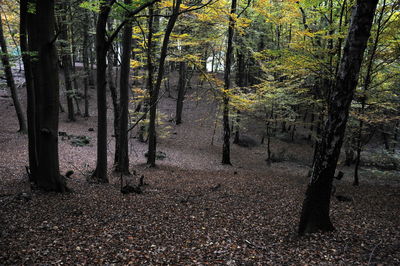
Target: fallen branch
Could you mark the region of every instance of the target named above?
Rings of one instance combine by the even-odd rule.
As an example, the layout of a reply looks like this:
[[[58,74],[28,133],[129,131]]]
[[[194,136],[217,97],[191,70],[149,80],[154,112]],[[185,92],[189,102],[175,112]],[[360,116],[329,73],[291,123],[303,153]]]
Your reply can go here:
[[[382,242],[382,240],[377,244],[375,245],[370,254],[368,264],[369,266],[371,263],[371,261],[373,257],[373,255],[376,249]]]

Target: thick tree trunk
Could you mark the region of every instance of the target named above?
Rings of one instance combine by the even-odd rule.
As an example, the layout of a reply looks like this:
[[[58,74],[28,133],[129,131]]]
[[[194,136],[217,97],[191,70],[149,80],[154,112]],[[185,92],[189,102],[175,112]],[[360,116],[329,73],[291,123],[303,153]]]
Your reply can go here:
[[[120,78],[120,107],[119,105],[120,113],[120,123],[119,127],[120,131],[118,140],[120,149],[119,160],[119,164],[116,168],[117,171],[127,174],[129,174],[129,167],[128,144],[128,121],[129,109],[128,111],[129,103],[129,85],[130,63],[132,43],[132,23],[128,22],[125,26],[123,31],[122,42],[122,56]],[[131,4],[131,0],[125,0],[124,3],[128,5]]]
[[[236,0],[232,0],[229,21],[228,36],[225,66],[224,77],[223,107],[223,143],[222,160],[222,164],[231,164],[230,157],[230,134],[231,136],[229,121],[229,113],[230,109],[229,104],[230,99],[229,96],[229,91],[231,87],[231,69],[233,53],[233,41],[235,21],[232,16],[236,13],[236,8],[237,2]]]
[[[1,18],[0,20],[0,42],[1,50],[2,54],[1,59],[3,65],[6,78],[7,84],[10,90],[14,106],[17,116],[19,124],[19,132],[26,133],[27,129],[25,118],[21,107],[20,100],[19,102],[17,91],[11,67],[9,60],[6,41],[3,32],[3,28]]]
[[[358,0],[355,7],[342,59],[336,79],[336,83],[330,94],[328,110],[328,118],[326,122],[321,142],[318,146],[318,150],[313,165],[313,169],[310,182],[307,189],[300,220],[299,227],[299,234],[311,233],[319,231],[329,231],[334,230],[329,215],[332,184],[344,136],[350,106],[357,83],[364,52],[370,33],[371,26],[378,0],[374,0],[368,1]]]
[[[63,192],[67,190],[65,181],[59,172],[58,145],[59,93],[58,67],[57,62],[57,54],[55,44],[55,30],[54,1],[48,0],[36,1],[36,11],[34,14],[30,13],[28,17],[29,33],[29,46],[31,52],[36,52],[37,54],[32,62],[32,70],[36,99],[36,110],[37,118],[36,122],[38,130],[37,135],[38,159],[38,171],[36,177],[36,184],[42,189],[49,191],[54,191]]]
[[[148,158],[147,162],[151,167],[155,166],[156,154],[156,131],[155,126],[156,120],[157,104],[162,81],[164,72],[164,68],[165,60],[167,56],[168,45],[170,36],[174,27],[176,21],[179,15],[180,6],[183,0],[177,0],[173,9],[173,12],[169,19],[165,30],[160,56],[158,68],[157,78],[153,90],[150,91],[150,110],[149,133],[149,137]]]
[[[181,61],[179,64],[179,74],[178,89],[178,93],[176,109],[176,124],[178,125],[182,123],[182,119],[183,103],[185,95],[186,83],[187,65],[185,61]]]

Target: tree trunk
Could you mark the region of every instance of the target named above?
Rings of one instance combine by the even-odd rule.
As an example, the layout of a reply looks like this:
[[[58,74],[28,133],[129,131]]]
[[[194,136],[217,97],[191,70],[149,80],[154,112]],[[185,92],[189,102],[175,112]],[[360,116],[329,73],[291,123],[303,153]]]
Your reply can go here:
[[[68,9],[66,2],[62,2],[61,5],[60,14],[61,12],[60,31],[61,47],[62,67],[65,83],[66,96],[67,100],[67,104],[68,120],[71,121],[75,121],[74,107],[73,102],[74,95],[74,91],[72,87],[71,77],[72,61],[71,56],[71,52],[69,49],[68,29],[66,13]]]
[[[237,53],[237,66],[238,64],[237,73],[237,85],[241,88],[247,85],[245,81],[245,77],[246,73],[245,74],[246,68],[245,57],[243,53],[239,50]],[[241,113],[239,109],[236,112],[236,119],[235,128],[234,139],[233,143],[235,144],[239,144],[240,140],[240,117]]]
[[[230,156],[230,135],[231,135],[229,123],[229,104],[230,98],[228,93],[231,87],[231,69],[233,53],[233,41],[235,21],[233,16],[236,12],[236,8],[237,2],[236,0],[232,0],[229,21],[228,36],[226,56],[224,76],[224,81],[223,104],[223,145],[222,160],[222,164],[227,164],[231,165]]]
[[[102,2],[96,27],[96,60],[97,66],[96,70],[97,88],[97,105],[98,119],[97,123],[98,127],[97,132],[97,163],[95,172],[93,173],[93,177],[99,182],[108,183],[107,168],[107,104],[106,89],[107,85],[106,76],[106,71],[107,67],[106,58],[109,44],[107,43],[106,36],[106,26],[111,7],[112,0]]]
[[[383,17],[385,9],[386,4],[386,0],[384,0],[382,6],[380,13],[379,11],[379,16],[377,20],[377,31],[374,40],[373,45],[369,51],[370,52],[369,57],[366,75],[364,81],[361,98],[361,108],[360,113],[362,117],[365,113],[365,109],[367,102],[367,93],[369,89],[371,82],[371,78],[373,65],[380,37],[381,30],[381,24]],[[362,137],[363,128],[364,124],[363,117],[359,118],[359,126],[357,136],[356,160],[355,165],[353,186],[359,186],[359,167],[361,159],[361,154],[363,146]]]
[[[132,44],[132,23],[128,22],[125,26],[123,31],[122,42],[122,53],[120,77],[120,101],[119,106],[120,112],[119,139],[118,139],[120,151],[119,158],[119,164],[116,168],[117,171],[127,174],[129,174],[129,167],[128,144],[128,116],[129,112],[128,108],[129,104],[129,85],[130,63]],[[131,4],[131,0],[126,0],[123,2],[127,5]]]
[[[71,49],[70,60],[71,65],[70,68],[72,72],[72,76],[73,90],[72,98],[75,103],[76,107],[76,114],[80,116],[82,115],[79,103],[79,100],[77,96],[78,94],[79,88],[78,81],[77,77],[78,77],[76,69],[76,65],[77,53],[75,37],[74,32],[74,23],[70,23],[69,28],[69,30],[67,25],[67,31],[70,31],[70,45]],[[68,19],[72,21],[73,17],[72,10],[72,6],[71,0],[67,0],[68,2],[69,8],[69,15]],[[66,2],[66,4],[64,4],[68,7]]]
[[[90,22],[88,11],[85,11],[85,22],[83,26],[83,44],[82,55],[83,59],[84,75],[83,83],[84,83],[84,117],[88,117],[90,116],[89,111],[89,99],[88,90],[90,81],[89,81],[91,74],[90,75],[89,58],[89,32],[88,34],[89,29],[88,25]]]
[[[359,184],[359,176],[358,171],[359,173],[359,167],[361,159],[362,145],[362,137],[363,125],[363,121],[361,118],[359,121],[359,126],[357,136],[357,142],[356,155],[355,166],[354,175],[353,186],[358,186]]]
[[[14,106],[17,116],[19,124],[19,128],[18,132],[25,133],[26,133],[27,129],[27,128],[24,115],[19,101],[14,79],[12,72],[11,66],[9,60],[6,41],[3,32],[3,28],[1,18],[0,21],[0,42],[1,50],[2,54],[1,59],[3,65],[6,78],[8,87],[10,88],[10,90]]]
[[[25,76],[26,83],[27,101],[27,114],[28,136],[28,144],[29,166],[30,173],[29,177],[30,181],[36,183],[37,169],[38,162],[36,142],[36,131],[35,127],[36,123],[36,119],[35,96],[33,84],[33,80],[31,68],[31,62],[30,55],[28,49],[27,27],[28,5],[28,0],[20,0],[20,43]]]
[[[179,64],[179,74],[178,89],[178,93],[176,111],[176,124],[178,125],[182,123],[182,119],[183,103],[185,94],[187,67],[186,62],[182,61]]]
[[[157,105],[159,94],[164,72],[164,65],[167,54],[169,39],[179,14],[180,7],[182,0],[177,0],[173,8],[173,12],[168,21],[167,27],[166,27],[162,45],[161,50],[158,68],[157,79],[154,88],[150,92],[150,110],[149,133],[149,137],[148,158],[147,162],[151,167],[155,166],[156,154],[156,132],[155,125],[156,119]]]
[[[54,1],[50,0],[42,0],[36,2],[36,10],[35,14],[29,13],[28,18],[29,44],[30,52],[36,52],[37,54],[31,63],[36,101],[37,126],[38,170],[37,175],[35,176],[38,187],[47,191],[52,191],[63,192],[67,190],[65,181],[59,172],[58,145],[59,93],[58,67],[57,62],[57,54],[55,44],[55,28]]]
[[[153,24],[154,20],[154,7],[149,7],[148,21],[148,25],[147,48],[146,52],[147,54],[147,72],[146,89],[151,99],[152,90],[153,92],[154,83],[153,79],[154,73],[154,65],[153,61],[154,57],[154,49],[153,38],[154,28]],[[147,114],[149,110],[149,105],[151,101],[150,99],[146,99],[143,107],[144,115],[144,119],[147,119]],[[145,142],[144,136],[146,129],[145,125],[143,124],[140,129],[139,135],[139,139],[141,142]],[[147,126],[147,133],[149,132],[149,128]]]
[[[108,55],[108,64],[107,75],[108,83],[111,94],[112,102],[113,106],[114,120],[113,124],[114,128],[115,144],[114,165],[115,168],[118,172],[119,158],[120,153],[119,138],[120,128],[119,130],[120,121],[119,123],[120,115],[119,102],[117,89],[113,79],[113,59],[114,59],[112,50],[110,48]]]
[[[321,142],[320,142],[314,163],[310,182],[308,185],[299,223],[299,234],[311,233],[319,231],[333,231],[334,227],[329,217],[330,203],[332,184],[344,136],[346,124],[348,118],[349,110],[356,86],[365,48],[367,44],[374,15],[378,0],[365,1],[357,0],[354,11],[340,66],[336,78],[336,82],[330,93],[328,111],[328,118],[326,122]]]

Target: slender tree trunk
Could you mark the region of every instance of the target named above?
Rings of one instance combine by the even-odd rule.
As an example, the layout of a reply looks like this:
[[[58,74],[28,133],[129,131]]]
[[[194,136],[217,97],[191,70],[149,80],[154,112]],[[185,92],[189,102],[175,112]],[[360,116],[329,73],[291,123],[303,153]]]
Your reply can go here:
[[[31,52],[36,52],[37,54],[32,62],[32,70],[36,99],[37,128],[38,166],[36,180],[38,187],[48,191],[52,191],[63,192],[67,190],[65,181],[59,172],[58,145],[59,93],[59,87],[57,57],[57,53],[55,45],[55,28],[54,1],[50,0],[42,0],[36,2],[36,12],[28,14],[29,46]]]
[[[176,109],[176,124],[178,125],[182,123],[182,118],[183,104],[185,93],[186,82],[187,78],[186,77],[187,71],[187,67],[186,62],[182,61],[179,64],[179,74],[178,89],[178,93]]]
[[[374,40],[373,45],[370,50],[369,58],[368,63],[366,75],[364,80],[363,89],[361,97],[361,108],[360,112],[361,116],[365,115],[364,114],[367,101],[367,94],[371,81],[372,70],[376,52],[378,45],[380,37],[381,30],[381,24],[384,14],[386,4],[386,0],[383,0],[383,4],[377,20],[377,31]],[[364,124],[363,117],[361,117],[359,120],[358,136],[357,141],[356,158],[354,176],[353,186],[359,186],[359,167],[361,159],[361,154],[363,146],[362,137],[363,128]]]
[[[274,116],[274,105],[272,105],[271,108],[271,112],[269,116],[267,110],[265,110],[266,127],[267,145],[267,157],[266,161],[270,164],[272,160],[271,143],[271,123]]]
[[[153,61],[154,57],[154,49],[153,38],[154,28],[153,24],[154,20],[154,9],[151,5],[148,10],[149,14],[148,15],[148,21],[147,19],[148,24],[147,47],[146,53],[147,63],[146,67],[147,71],[146,90],[151,98],[151,93],[153,90],[154,82],[153,78],[154,74],[154,65]],[[149,110],[149,106],[150,100],[146,98],[143,107],[144,117],[143,121],[147,119],[147,114]],[[144,136],[146,129],[144,122],[140,128],[139,135],[139,139],[142,143],[146,141]],[[149,131],[147,127],[147,133]]]
[[[117,171],[118,171],[119,160],[120,150],[119,141],[119,137],[120,129],[119,130],[120,121],[119,123],[120,115],[119,102],[117,89],[115,83],[114,84],[113,69],[114,68],[113,63],[114,55],[111,49],[110,49],[108,53],[108,62],[107,75],[108,83],[111,94],[112,101],[113,107],[114,119],[113,123],[114,129],[115,143],[114,166]],[[110,25],[110,29],[112,28]]]
[[[75,103],[76,107],[76,114],[80,116],[82,115],[79,103],[78,97],[77,97],[79,89],[76,66],[77,53],[75,37],[74,32],[74,23],[70,23],[69,28],[67,25],[67,31],[69,31],[71,52],[70,59],[71,64],[70,68],[72,73],[72,78],[71,78],[73,86],[73,92],[72,98]],[[71,0],[65,0],[62,2],[66,1],[69,3],[65,3],[65,5],[69,4],[69,9],[68,7],[69,13],[69,19],[72,20],[73,18],[72,9],[72,5]]]
[[[94,87],[97,74],[97,71],[95,74],[95,65],[97,64],[96,59],[96,36],[95,34],[94,39],[92,36],[92,42],[91,40],[90,45],[91,49],[89,49],[90,67],[90,71],[91,75],[89,77],[89,85]],[[94,23],[92,25],[96,30],[97,26],[98,16],[96,12],[92,12],[92,18],[94,19],[90,20]]]
[[[36,183],[37,171],[38,159],[36,143],[36,131],[35,127],[36,123],[36,118],[35,97],[32,73],[31,68],[31,60],[30,55],[28,49],[27,27],[28,5],[28,0],[20,0],[20,43],[25,76],[26,83],[27,101],[27,114],[28,136],[28,144],[29,166],[30,173],[29,177],[30,181]]]
[[[73,106],[74,91],[72,87],[71,76],[72,63],[71,52],[69,49],[68,29],[66,13],[68,9],[67,2],[62,2],[60,12],[62,14],[60,20],[61,18],[60,25],[60,39],[62,40],[61,45],[62,68],[64,76],[67,103],[68,119],[70,121],[75,121],[74,104]]]
[[[100,10],[96,27],[96,60],[97,66],[96,70],[97,88],[97,108],[98,116],[97,127],[98,125],[97,134],[97,163],[95,172],[93,173],[93,177],[99,182],[108,183],[107,168],[107,105],[106,88],[107,90],[106,71],[107,67],[106,58],[109,44],[107,43],[106,36],[106,26],[109,14],[111,10],[111,6],[112,0],[104,1],[100,6]]]
[[[359,176],[358,171],[359,173],[359,167],[361,159],[362,143],[362,138],[363,124],[363,120],[360,119],[359,121],[359,125],[357,137],[357,144],[356,155],[355,166],[354,175],[353,186],[358,186],[359,184]]]
[[[156,132],[155,125],[156,119],[157,105],[159,94],[164,72],[164,68],[165,60],[167,56],[168,45],[170,36],[174,27],[176,21],[179,15],[180,6],[183,0],[177,0],[173,8],[173,12],[168,21],[167,27],[166,27],[162,45],[161,50],[159,62],[156,82],[153,89],[150,93],[150,110],[149,133],[149,137],[148,158],[147,162],[151,167],[155,166],[156,154]]]
[[[236,119],[235,132],[234,139],[233,143],[235,144],[239,144],[240,142],[240,118],[241,114],[240,110],[237,110],[236,113]]]
[[[357,0],[354,11],[340,66],[336,78],[336,83],[330,94],[328,110],[328,119],[326,122],[321,142],[318,149],[314,163],[310,182],[308,185],[299,223],[299,234],[311,233],[319,231],[333,231],[334,227],[329,217],[330,203],[332,184],[343,140],[351,102],[357,85],[358,77],[364,53],[370,33],[372,23],[378,0],[365,1],[361,0]]]
[[[3,65],[6,78],[8,87],[10,88],[10,90],[14,106],[17,116],[19,124],[19,132],[26,133],[27,129],[25,118],[22,110],[20,102],[18,98],[17,90],[15,84],[14,78],[12,72],[11,66],[9,60],[6,41],[3,32],[3,28],[1,18],[0,20],[0,42],[1,50],[2,54],[1,59]]]
[[[389,135],[386,131],[386,130],[383,125],[381,131],[384,144],[384,146],[386,150],[390,150]]]
[[[292,127],[291,135],[291,139],[292,143],[294,140],[296,129],[296,123],[295,125],[297,118],[297,116]]]
[[[84,82],[84,103],[85,101],[84,110],[84,117],[88,117],[90,116],[89,111],[89,98],[88,91],[90,80],[89,82],[90,77],[89,58],[89,32],[88,34],[89,29],[88,25],[90,22],[88,11],[85,11],[85,22],[83,26],[83,40],[82,55],[83,59],[84,75],[83,84]]]
[[[246,66],[245,62],[245,58],[244,54],[240,51],[238,51],[237,54],[237,66],[238,64],[237,73],[237,85],[241,88],[247,85],[245,81],[245,70]],[[233,143],[237,145],[240,141],[240,119],[241,114],[240,110],[236,110],[236,119],[235,128],[234,139]]]
[[[345,165],[347,166],[351,166],[351,165],[354,161],[354,151],[352,143],[353,143],[353,136],[349,136],[345,141]]]
[[[223,105],[223,145],[222,160],[222,164],[227,164],[231,165],[230,156],[230,135],[231,135],[229,123],[229,103],[230,99],[229,96],[229,92],[231,88],[231,69],[233,53],[233,41],[235,21],[233,16],[236,12],[236,8],[237,2],[236,0],[232,0],[229,21],[228,36],[225,66],[224,79]]]
[[[5,22],[6,27],[7,27],[10,34],[11,39],[15,47],[18,47],[18,43],[15,37],[16,33],[13,30],[10,25],[10,22],[7,16],[6,12],[2,12],[4,16]],[[20,60],[18,60],[19,72],[21,72],[22,68],[22,66]],[[3,37],[4,39],[4,36]],[[7,45],[6,46],[7,48]]]
[[[120,113],[120,123],[119,127],[120,131],[118,140],[120,149],[119,164],[116,170],[125,174],[129,174],[129,167],[128,144],[128,118],[129,112],[128,108],[129,104],[129,85],[130,63],[132,44],[132,23],[130,22],[125,25],[123,32],[122,41],[122,56],[120,76],[120,107],[119,105]],[[124,3],[128,5],[131,4],[131,0],[125,0]]]

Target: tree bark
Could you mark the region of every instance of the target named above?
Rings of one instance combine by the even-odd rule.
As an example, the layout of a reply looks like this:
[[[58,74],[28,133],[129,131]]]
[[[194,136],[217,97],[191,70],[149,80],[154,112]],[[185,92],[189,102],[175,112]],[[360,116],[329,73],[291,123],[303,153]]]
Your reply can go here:
[[[97,127],[98,125],[97,134],[97,163],[95,172],[93,173],[93,177],[99,182],[108,183],[107,168],[107,104],[106,87],[107,83],[106,78],[106,71],[107,67],[106,58],[109,44],[107,43],[106,36],[106,27],[108,18],[111,8],[112,0],[102,2],[101,4],[96,27],[96,60],[97,66],[96,70],[97,90],[97,108],[98,116]]]
[[[28,136],[28,145],[29,167],[30,172],[29,176],[30,182],[36,183],[38,159],[36,141],[36,131],[35,127],[36,123],[35,92],[34,94],[33,80],[31,66],[31,62],[28,45],[28,41],[27,34],[28,36],[27,22],[28,12],[27,14],[28,6],[28,0],[20,0],[20,43],[26,83],[27,101],[27,114]]]
[[[229,95],[229,91],[231,87],[231,69],[233,53],[233,41],[235,21],[233,16],[236,12],[237,0],[232,0],[229,21],[228,36],[226,56],[224,76],[223,106],[223,143],[222,160],[222,164],[227,164],[231,165],[230,154],[230,136],[231,134],[229,122],[229,102],[230,100]]]
[[[241,88],[245,86],[246,86],[245,81],[245,70],[246,68],[245,57],[242,51],[238,51],[237,54],[237,63],[238,67],[237,68],[236,79],[237,85]],[[235,144],[239,144],[240,140],[240,127],[241,111],[237,109],[236,114],[236,119],[235,128],[234,139],[233,143]]]
[[[89,32],[88,34],[89,28],[88,26],[90,22],[88,11],[85,11],[85,22],[83,26],[83,40],[82,55],[83,59],[84,75],[83,81],[84,85],[84,117],[88,117],[90,116],[89,111],[89,99],[88,90],[90,81],[90,77],[89,54]]]
[[[62,2],[60,12],[62,14],[60,17],[61,21],[60,22],[60,32],[61,46],[62,68],[64,76],[66,95],[67,103],[68,121],[75,121],[74,105],[73,103],[74,95],[74,91],[72,87],[71,75],[72,65],[71,52],[68,47],[69,46],[68,31],[67,18],[65,14],[67,13],[68,7],[66,2]]]
[[[123,31],[122,42],[122,56],[120,76],[120,101],[119,105],[120,113],[120,123],[119,127],[120,131],[118,140],[120,149],[119,160],[119,164],[117,168],[118,171],[129,175],[129,167],[128,144],[128,118],[129,112],[128,108],[129,104],[129,84],[130,64],[132,44],[132,23],[130,20],[125,26]],[[124,3],[128,5],[131,4],[131,0],[125,0]]]
[[[114,119],[113,123],[114,129],[115,143],[114,166],[117,171],[118,171],[119,159],[120,152],[119,139],[120,128],[119,130],[120,121],[119,123],[120,118],[120,114],[119,103],[118,94],[117,90],[116,85],[114,82],[113,71],[113,66],[114,54],[111,49],[110,49],[108,53],[108,62],[107,75],[108,83],[111,94],[112,101],[113,107]]]
[[[187,69],[187,65],[185,61],[181,61],[179,64],[179,74],[178,89],[178,93],[176,109],[176,124],[178,125],[182,123],[182,119],[183,103],[185,95],[186,79]]]
[[[158,98],[164,72],[164,68],[165,60],[167,56],[168,45],[170,36],[174,27],[176,21],[179,15],[180,6],[183,0],[177,0],[173,8],[173,12],[168,21],[167,27],[166,27],[162,45],[161,50],[158,68],[157,78],[153,90],[150,91],[150,111],[149,132],[149,136],[148,157],[147,164],[153,167],[155,166],[156,154],[156,131],[155,127],[157,107]]]
[[[369,59],[367,65],[367,71],[365,76],[362,90],[361,101],[361,106],[360,115],[363,116],[365,112],[365,108],[367,103],[367,93],[369,89],[371,82],[372,71],[375,57],[380,37],[381,30],[381,25],[386,5],[386,0],[384,0],[382,6],[380,13],[379,11],[379,16],[377,20],[377,29],[375,37],[373,43],[373,45],[369,51]],[[361,154],[364,142],[362,141],[364,124],[363,117],[360,117],[359,121],[359,125],[357,135],[356,159],[355,164],[354,175],[353,186],[359,186],[359,169],[361,158]]]
[[[39,188],[49,191],[65,192],[67,189],[64,178],[59,174],[58,143],[59,98],[59,87],[57,57],[57,53],[55,45],[55,28],[54,1],[50,0],[42,0],[33,2],[36,4],[36,12],[28,14],[29,51],[37,53],[31,63],[36,101],[36,112],[37,116],[36,123],[37,132],[38,166],[36,178],[36,183]]]
[[[19,129],[18,132],[25,133],[26,133],[27,129],[25,118],[22,110],[17,91],[9,59],[8,54],[6,41],[3,32],[3,28],[1,18],[0,20],[0,42],[1,50],[2,54],[1,59],[3,65],[6,78],[7,84],[10,90],[14,106],[17,116],[19,125]]]
[[[318,146],[318,150],[313,165],[313,169],[310,181],[308,185],[304,202],[301,214],[298,233],[302,235],[306,233],[311,233],[319,231],[333,231],[334,227],[329,217],[330,203],[332,184],[343,140],[350,107],[354,92],[357,85],[358,77],[364,53],[370,33],[372,22],[377,4],[378,0],[365,1],[361,0],[357,0],[353,14],[352,19],[341,62],[336,78],[336,82],[330,94],[328,109],[328,116],[321,141]]]

